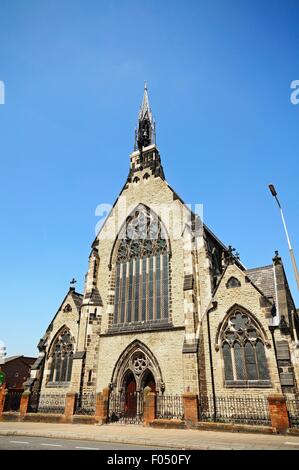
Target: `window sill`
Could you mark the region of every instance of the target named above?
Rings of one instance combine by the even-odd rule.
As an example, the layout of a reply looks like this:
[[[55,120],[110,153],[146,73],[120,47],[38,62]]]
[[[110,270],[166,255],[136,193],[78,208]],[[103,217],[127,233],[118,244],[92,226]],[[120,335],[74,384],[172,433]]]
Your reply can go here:
[[[133,333],[137,331],[143,331],[164,330],[175,329],[172,322],[167,319],[150,321],[140,322],[136,322],[121,324],[112,324],[106,332],[100,336],[103,336],[124,333]]]
[[[270,380],[252,380],[250,381],[240,380],[238,381],[225,381],[225,387],[228,388],[272,388],[272,385]]]
[[[69,387],[69,386],[71,382],[48,382],[46,385],[47,388],[65,388]]]

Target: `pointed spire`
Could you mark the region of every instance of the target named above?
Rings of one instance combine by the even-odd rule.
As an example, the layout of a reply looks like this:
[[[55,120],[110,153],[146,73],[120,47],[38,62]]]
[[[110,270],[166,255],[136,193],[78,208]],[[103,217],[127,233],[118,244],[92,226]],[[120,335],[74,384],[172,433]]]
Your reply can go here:
[[[144,92],[143,99],[139,114],[139,120],[141,120],[145,117],[146,113],[147,113],[150,120],[152,123],[152,116],[150,107],[149,102],[147,87],[147,83],[145,80],[144,87]]]
[[[156,129],[155,122],[153,118],[149,103],[147,83],[145,81],[144,88],[143,98],[138,117],[137,125],[135,129],[135,141],[134,152],[131,153],[130,158],[130,169],[126,184],[134,183],[137,176],[137,182],[140,178],[140,174],[138,177],[139,172],[147,169],[147,173],[141,176],[144,178],[148,178],[151,174],[154,178],[159,177],[163,180],[165,180],[165,178],[160,156],[159,151],[156,145]]]
[[[145,80],[144,87],[144,92],[141,107],[139,112],[138,119],[137,129],[135,133],[135,149],[143,149],[141,148],[155,143],[155,125],[149,103],[147,84]]]

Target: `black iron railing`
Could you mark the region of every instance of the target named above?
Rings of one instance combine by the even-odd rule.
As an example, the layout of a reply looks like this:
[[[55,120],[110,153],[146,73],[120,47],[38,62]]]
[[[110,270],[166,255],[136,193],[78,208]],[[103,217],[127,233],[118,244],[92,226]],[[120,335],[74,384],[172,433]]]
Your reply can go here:
[[[43,413],[48,413],[63,414],[65,409],[65,402],[66,396],[62,394],[41,394],[39,398],[39,401],[37,411]]]
[[[15,412],[19,411],[20,407],[21,398],[22,396],[23,390],[19,390],[9,389],[7,392],[5,399],[4,410],[6,412],[14,411]]]
[[[27,413],[36,413],[38,410],[39,401],[40,397],[40,393],[35,391],[32,391],[29,398]]]
[[[84,393],[82,394],[77,394],[76,399],[75,406],[75,410],[74,414],[81,415],[95,415],[96,401],[96,394],[94,393]]]
[[[184,415],[182,396],[178,395],[173,395],[157,394],[156,399],[156,417],[159,419],[183,419]]]
[[[204,421],[247,424],[266,425],[271,425],[271,422],[269,412],[268,401],[266,397],[241,396],[221,396],[211,397],[213,396],[199,395],[199,420]]]
[[[143,393],[140,391],[130,393],[122,392],[118,392],[113,390],[110,394],[109,399],[109,404],[108,419],[109,423],[126,424],[141,424],[143,421]]]
[[[290,427],[297,428],[299,428],[299,397],[295,397],[291,398],[292,397],[286,397],[286,403],[288,411]]]

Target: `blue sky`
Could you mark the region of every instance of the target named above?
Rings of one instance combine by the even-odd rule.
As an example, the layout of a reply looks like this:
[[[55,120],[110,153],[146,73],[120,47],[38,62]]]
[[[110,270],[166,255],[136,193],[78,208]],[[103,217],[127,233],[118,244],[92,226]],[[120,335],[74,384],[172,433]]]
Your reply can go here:
[[[1,169],[0,202],[1,219],[0,244],[0,276],[1,306],[0,339],[5,342],[8,354],[36,355],[36,345],[57,310],[73,276],[78,280],[77,289],[81,292],[96,222],[95,209],[99,203],[113,203],[126,179],[138,109],[142,98],[144,80],[148,81],[151,106],[157,122],[157,139],[167,180],[186,202],[204,204],[204,220],[223,242],[235,246],[247,268],[269,264],[276,248],[282,255],[295,300],[299,301],[279,212],[267,188],[268,182],[275,184],[282,202],[292,242],[299,262],[298,139],[299,107],[290,103],[290,82],[299,78],[299,1],[237,1],[111,0],[107,1],[45,0],[0,0],[0,80],[5,82],[6,102],[0,108],[0,147]]]

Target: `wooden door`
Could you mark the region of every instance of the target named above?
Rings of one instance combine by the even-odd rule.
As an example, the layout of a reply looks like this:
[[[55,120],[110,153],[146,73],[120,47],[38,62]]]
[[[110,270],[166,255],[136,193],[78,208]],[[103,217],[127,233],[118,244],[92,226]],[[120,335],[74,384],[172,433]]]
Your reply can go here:
[[[125,414],[126,415],[131,417],[136,416],[137,412],[137,399],[136,386],[136,382],[134,376],[132,375],[127,383],[126,390]]]

